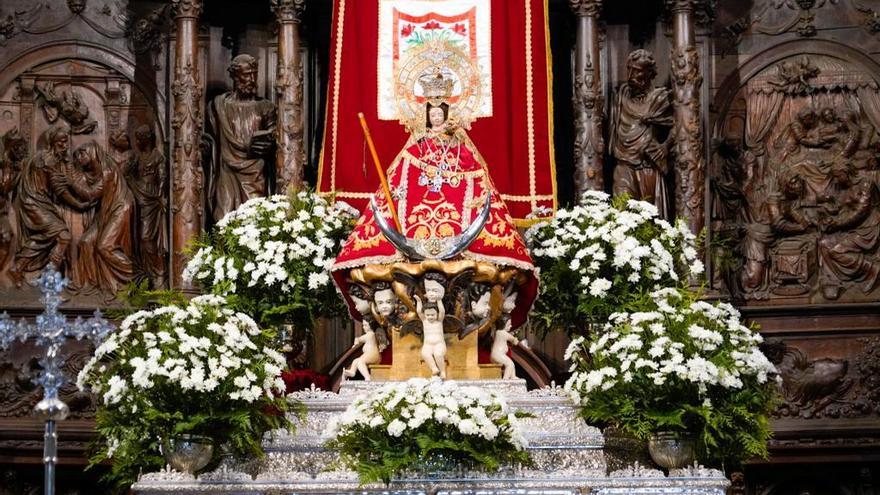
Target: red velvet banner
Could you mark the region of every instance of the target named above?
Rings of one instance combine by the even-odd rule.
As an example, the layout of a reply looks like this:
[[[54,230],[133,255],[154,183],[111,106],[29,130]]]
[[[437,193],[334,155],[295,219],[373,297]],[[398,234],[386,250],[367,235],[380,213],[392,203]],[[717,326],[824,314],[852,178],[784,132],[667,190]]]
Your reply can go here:
[[[556,208],[556,195],[551,92],[552,82],[546,0],[490,0],[492,95],[492,116],[476,120],[468,134],[486,161],[492,178],[518,224],[537,207]],[[379,188],[379,180],[364,141],[357,114],[363,111],[370,126],[382,165],[387,169],[407,140],[406,130],[398,121],[379,120],[377,104],[379,89],[379,20],[380,0],[334,0],[326,122],[319,169],[318,192],[331,193],[361,210],[367,205],[368,197]]]

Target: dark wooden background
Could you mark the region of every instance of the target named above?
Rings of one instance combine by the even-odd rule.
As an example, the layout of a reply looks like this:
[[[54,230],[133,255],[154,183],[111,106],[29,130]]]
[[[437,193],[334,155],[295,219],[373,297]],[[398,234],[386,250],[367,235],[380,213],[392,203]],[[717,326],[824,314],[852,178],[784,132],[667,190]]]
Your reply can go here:
[[[761,495],[866,495],[880,493],[880,289],[862,280],[880,265],[876,244],[865,249],[862,268],[850,275],[835,274],[823,257],[835,243],[870,238],[871,219],[880,215],[878,197],[868,198],[867,216],[862,222],[834,234],[816,230],[784,231],[762,216],[770,203],[794,216],[818,211],[822,189],[832,182],[829,163],[853,163],[856,177],[869,178],[880,149],[880,96],[880,0],[712,0],[705,2],[696,33],[703,81],[701,92],[707,166],[705,198],[709,239],[709,295],[734,299],[745,315],[762,327],[770,355],[783,373],[785,402],[775,414],[770,460],[752,462],[734,476],[734,492]],[[3,0],[0,4],[0,137],[19,127],[31,156],[44,149],[51,108],[37,90],[53,82],[57,95],[78,93],[97,125],[94,130],[73,136],[74,146],[93,138],[109,150],[112,131],[128,133],[133,145],[135,129],[145,124],[153,128],[158,152],[171,157],[172,79],[174,30],[161,1],[60,0]],[[201,17],[200,64],[206,99],[229,89],[226,65],[235,54],[250,53],[259,59],[258,94],[274,99],[276,48],[274,18],[267,1],[209,0]],[[0,495],[40,493],[42,426],[29,412],[41,395],[30,382],[38,368],[35,349],[25,343],[0,354]],[[626,78],[625,59],[634,48],[653,50],[659,66],[656,84],[670,86],[670,28],[667,4],[659,0],[606,0],[600,15],[601,71],[607,113],[615,88]],[[566,0],[550,0],[558,190],[563,205],[574,200],[572,72],[576,20]],[[307,164],[305,179],[314,180],[322,126],[331,8],[329,0],[310,0],[302,23]],[[800,111],[831,109],[840,125],[827,127],[841,144],[858,133],[857,151],[843,159],[836,150],[799,145],[816,162],[797,174],[805,181],[803,194],[779,198],[768,185],[791,173],[782,151]],[[61,439],[60,495],[102,493],[93,483],[98,472],[82,473],[85,449],[91,438],[92,399],[69,386],[62,393],[75,413],[59,427]],[[341,322],[329,322],[317,331],[309,363],[317,369],[327,370],[350,344],[354,328]],[[14,250],[0,261],[0,310],[31,318],[39,309],[34,289],[16,287],[9,271],[15,261]],[[66,307],[72,315],[115,305],[112,292],[71,292]],[[552,336],[542,343],[529,339],[562,380],[565,338]],[[158,282],[169,260],[157,262],[141,255],[133,258],[137,275]],[[87,358],[89,349],[73,343],[66,350],[71,378]],[[88,212],[68,213],[74,243],[83,232]],[[14,190],[0,194],[0,214],[15,219]],[[858,196],[857,186],[836,186],[838,198]],[[608,159],[605,173],[608,178],[614,164]],[[167,195],[174,184],[161,184]],[[132,30],[137,20],[149,20]]]

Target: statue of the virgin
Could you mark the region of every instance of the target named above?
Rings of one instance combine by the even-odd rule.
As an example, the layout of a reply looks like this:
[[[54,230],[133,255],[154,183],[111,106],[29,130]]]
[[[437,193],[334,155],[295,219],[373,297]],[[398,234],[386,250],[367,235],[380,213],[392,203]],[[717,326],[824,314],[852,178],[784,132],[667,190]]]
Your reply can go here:
[[[387,171],[392,206],[380,186],[373,198],[373,207],[366,209],[333,266],[334,278],[348,300],[349,270],[369,265],[385,265],[429,259],[470,260],[500,268],[514,268],[517,273],[517,304],[510,317],[515,328],[523,324],[537,292],[533,262],[501,196],[494,185],[489,173],[489,168],[466,132],[476,112],[482,90],[477,70],[466,56],[454,47],[438,44],[415,52],[399,67],[397,84],[400,119],[410,133],[410,137]],[[389,225],[406,245],[389,237]],[[396,208],[399,226],[391,213],[390,207]],[[360,318],[358,313],[352,309],[353,317]]]

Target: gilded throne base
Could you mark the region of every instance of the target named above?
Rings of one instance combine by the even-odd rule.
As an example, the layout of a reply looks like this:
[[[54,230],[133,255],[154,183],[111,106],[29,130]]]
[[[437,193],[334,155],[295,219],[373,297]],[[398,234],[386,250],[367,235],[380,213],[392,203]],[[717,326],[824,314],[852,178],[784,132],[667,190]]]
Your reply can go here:
[[[401,381],[416,377],[431,378],[431,372],[428,366],[420,357],[421,341],[417,335],[410,334],[400,337],[399,332],[393,332],[391,340],[392,344],[392,365],[373,365],[369,367],[373,380],[386,381]],[[501,366],[493,363],[487,363],[479,364],[478,359],[478,337],[476,333],[471,333],[462,340],[453,335],[447,337],[447,379],[460,380],[500,379],[502,372]]]
[[[525,282],[527,276],[517,268],[499,266],[488,262],[461,259],[452,261],[428,260],[417,263],[397,263],[385,265],[370,265],[350,271],[350,283],[369,287],[378,282],[389,282],[403,309],[397,323],[377,318],[381,326],[386,329],[392,346],[392,365],[370,365],[373,380],[401,381],[414,377],[431,377],[430,369],[422,360],[420,354],[422,343],[420,336],[405,330],[407,325],[417,320],[413,295],[419,291],[422,278],[428,272],[440,272],[447,278],[447,296],[443,301],[450,307],[446,309],[447,315],[456,318],[471,329],[462,339],[455,333],[446,333],[447,353],[447,379],[472,380],[501,378],[501,366],[494,364],[479,364],[478,347],[480,336],[491,331],[502,316],[505,292],[515,288]],[[489,315],[482,319],[475,319],[470,313],[470,303],[466,293],[475,284],[482,284],[489,287]]]

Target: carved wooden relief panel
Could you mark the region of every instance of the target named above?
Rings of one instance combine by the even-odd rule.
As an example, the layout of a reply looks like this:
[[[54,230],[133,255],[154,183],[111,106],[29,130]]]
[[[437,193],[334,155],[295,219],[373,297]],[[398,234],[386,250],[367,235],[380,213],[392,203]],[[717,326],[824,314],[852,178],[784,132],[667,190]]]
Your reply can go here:
[[[793,55],[768,65],[748,80],[726,104],[726,111],[716,125],[711,213],[714,234],[716,283],[752,303],[769,300],[791,304],[838,301],[856,302],[875,301],[880,297],[880,164],[880,90],[871,69],[832,55]]]
[[[880,39],[868,22],[879,4],[860,0],[772,1],[744,2],[721,0],[713,33],[715,46],[712,70],[707,213],[710,219],[710,284],[717,294],[732,295],[749,319],[760,324],[767,342],[764,350],[779,369],[782,380],[782,401],[774,414],[770,461],[749,463],[739,481],[740,493],[767,495],[842,494],[876,494],[880,453],[880,384],[878,380],[880,357],[880,176],[879,66],[876,60]]]
[[[876,418],[880,415],[880,337],[859,337],[846,340],[830,353],[822,340],[784,341],[771,338],[765,345],[764,349],[770,359],[778,368],[783,381],[783,402],[774,415],[778,418],[807,419]]]
[[[86,305],[107,302],[132,280],[147,279],[156,287],[165,286],[167,266],[167,165],[163,151],[164,145],[154,104],[134,83],[111,68],[92,61],[68,59],[27,68],[10,85],[0,91],[0,134],[2,141],[0,167],[0,289],[11,304],[35,303],[28,281],[49,262],[57,264],[71,281],[72,292]]]

